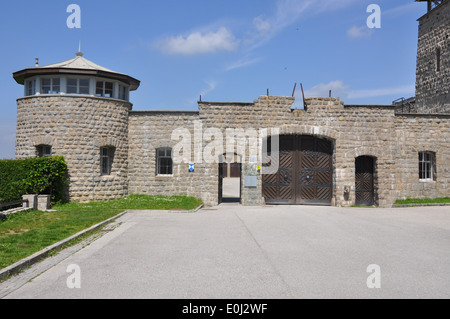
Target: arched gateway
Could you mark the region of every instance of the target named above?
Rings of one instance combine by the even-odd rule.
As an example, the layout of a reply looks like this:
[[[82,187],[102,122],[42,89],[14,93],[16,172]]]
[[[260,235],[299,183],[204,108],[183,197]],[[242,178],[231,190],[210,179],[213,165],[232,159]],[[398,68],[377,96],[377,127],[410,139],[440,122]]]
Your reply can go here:
[[[279,135],[279,157],[278,170],[273,174],[264,174],[262,177],[262,192],[266,203],[277,204],[292,204],[331,205],[333,193],[333,142],[327,139],[304,135]],[[267,151],[268,155],[272,154],[270,136],[267,142],[268,147]],[[263,165],[269,165],[274,163],[269,162]]]

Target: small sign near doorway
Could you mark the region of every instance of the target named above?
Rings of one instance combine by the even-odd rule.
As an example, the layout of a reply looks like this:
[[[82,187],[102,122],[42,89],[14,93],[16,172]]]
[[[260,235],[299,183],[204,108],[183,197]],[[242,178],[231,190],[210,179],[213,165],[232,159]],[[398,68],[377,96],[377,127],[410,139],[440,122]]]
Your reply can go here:
[[[195,164],[193,163],[189,163],[189,172],[194,172],[195,168]]]

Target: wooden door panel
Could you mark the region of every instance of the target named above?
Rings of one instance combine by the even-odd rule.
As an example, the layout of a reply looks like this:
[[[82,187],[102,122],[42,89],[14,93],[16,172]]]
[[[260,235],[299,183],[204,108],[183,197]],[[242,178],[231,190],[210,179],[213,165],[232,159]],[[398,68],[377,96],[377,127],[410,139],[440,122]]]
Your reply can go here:
[[[370,206],[375,203],[374,190],[374,159],[370,157],[366,156],[361,156],[356,159],[355,164],[355,201],[356,205],[363,205]]]
[[[304,137],[300,139],[299,158],[299,170],[298,190],[296,202],[299,204],[331,205],[331,201],[333,192],[332,175],[332,156],[333,152],[332,145],[330,141],[312,137]]]
[[[262,165],[269,167],[272,164],[278,164],[278,170],[272,174],[265,174],[262,176],[263,188],[263,195],[267,203],[280,204],[291,204],[295,198],[293,190],[294,156],[295,156],[293,148],[294,142],[293,135],[286,138],[280,139],[280,148],[278,158],[271,158],[270,162]],[[270,141],[268,141],[268,142],[270,146]]]
[[[239,163],[231,163],[230,166],[230,177],[235,178],[241,177],[241,164]]]
[[[278,163],[280,167],[275,174],[263,175],[262,179],[263,183],[263,195],[268,203],[308,204],[331,205],[332,191],[332,159],[333,149],[330,141],[317,138],[310,136],[280,136],[280,146]],[[264,166],[270,166],[269,162]]]

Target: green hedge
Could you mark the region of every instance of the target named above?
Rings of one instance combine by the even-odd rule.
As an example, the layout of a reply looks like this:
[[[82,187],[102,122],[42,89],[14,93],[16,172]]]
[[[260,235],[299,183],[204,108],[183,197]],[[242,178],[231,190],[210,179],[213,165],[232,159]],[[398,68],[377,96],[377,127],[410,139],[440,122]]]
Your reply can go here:
[[[52,157],[32,158],[20,160],[0,160],[0,203],[10,202],[22,200],[22,195],[27,194],[52,194],[52,202],[59,202],[64,200],[65,187],[67,179],[67,164],[62,156],[56,156]]]

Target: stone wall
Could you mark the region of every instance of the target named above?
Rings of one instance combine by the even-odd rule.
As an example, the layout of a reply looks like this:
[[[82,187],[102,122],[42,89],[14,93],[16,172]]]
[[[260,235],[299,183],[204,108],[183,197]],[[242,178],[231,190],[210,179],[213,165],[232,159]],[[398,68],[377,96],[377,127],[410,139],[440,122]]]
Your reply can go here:
[[[295,134],[300,135],[310,135],[326,138],[333,141],[335,146],[334,159],[334,187],[333,202],[337,205],[350,205],[354,203],[353,192],[347,200],[344,196],[344,189],[346,185],[354,188],[355,183],[354,178],[355,173],[354,164],[355,158],[362,155],[370,155],[378,158],[378,166],[383,168],[379,173],[380,187],[378,204],[382,206],[388,206],[393,202],[395,185],[394,175],[395,165],[394,154],[390,152],[382,154],[382,150],[388,150],[395,151],[394,124],[392,120],[394,116],[394,107],[388,106],[346,106],[337,98],[306,98],[307,111],[290,109],[294,99],[290,97],[262,96],[251,104],[203,102],[199,104],[200,117],[204,122],[206,127],[217,127],[223,130],[230,127],[278,129],[281,135]],[[262,186],[259,177],[256,191],[243,188],[244,196],[249,191],[253,200],[243,199],[248,204],[258,204],[262,202],[261,194]],[[254,193],[259,194],[259,198],[255,197]],[[248,163],[248,153],[245,161]]]
[[[198,112],[181,111],[177,112],[159,111],[130,112],[129,137],[130,141],[129,154],[129,193],[160,195],[181,195],[194,196],[200,198],[207,204],[218,203],[218,192],[213,190],[212,187],[218,188],[218,178],[213,181],[212,177],[217,176],[218,169],[206,163],[195,162],[195,172],[189,172],[189,163],[194,161],[194,153],[196,149],[194,141],[194,132],[196,127],[200,127]],[[190,142],[192,154],[183,160],[174,163],[173,174],[169,176],[157,174],[156,149],[164,147],[174,148],[180,141],[182,137],[172,137],[172,133],[178,129],[187,130],[192,137]]]
[[[434,198],[450,196],[450,116],[442,115],[403,115],[395,117],[395,127],[398,145],[396,164],[397,199],[405,199],[408,197],[415,198]],[[434,181],[420,181],[418,168],[419,166],[419,152],[427,152],[434,152],[436,156],[435,160],[436,174]]]
[[[16,154],[17,159],[36,156],[36,146],[44,144],[52,146],[52,154],[63,155],[68,165],[70,181],[68,187],[68,195],[72,201],[80,201],[105,200],[122,197],[128,195],[128,112],[131,107],[130,103],[114,99],[69,95],[26,96],[17,100],[17,117]],[[107,176],[101,176],[100,163],[100,150],[102,146],[115,146],[115,152],[111,175]]]
[[[416,104],[418,113],[450,113],[450,14],[450,1],[446,1],[419,19],[419,34],[417,58],[416,83]],[[440,70],[437,72],[437,55],[440,50]]]
[[[35,96],[18,99],[18,116],[16,158],[36,157],[36,146],[44,144],[52,146],[53,154],[63,155],[68,163],[70,177],[69,194],[72,201],[102,200],[122,197],[132,193],[159,195],[185,195],[198,197],[208,206],[216,205],[219,200],[219,158],[225,153],[236,153],[242,160],[242,205],[263,205],[261,174],[254,168],[262,164],[259,152],[265,135],[309,135],[329,139],[333,145],[333,205],[348,206],[355,204],[355,159],[360,156],[370,156],[374,158],[376,167],[375,178],[376,204],[382,207],[389,207],[398,199],[409,197],[440,197],[449,196],[450,171],[450,137],[449,129],[450,115],[395,114],[395,105],[346,105],[338,98],[305,98],[307,109],[291,109],[294,99],[290,97],[261,96],[251,103],[199,102],[199,111],[130,111],[132,105],[119,100],[89,97],[56,96]],[[418,174],[418,154],[422,150],[436,153],[436,181],[420,182]],[[172,148],[174,158],[173,175],[157,175],[156,150],[163,147]],[[101,146],[114,146],[116,149],[111,176],[100,176],[100,150]],[[233,149],[226,149],[230,138],[240,131],[246,134],[241,144],[234,140]],[[247,175],[256,175],[256,187],[246,187],[244,182]],[[352,189],[348,197],[343,193],[346,187]],[[189,172],[189,163],[195,164],[194,172]],[[183,158],[176,157],[181,150],[185,153]],[[256,146],[257,154],[249,151]]]
[[[215,138],[222,139],[222,148],[213,149],[214,159],[227,152],[227,129],[241,129],[247,133],[253,131],[258,133],[263,129],[283,135],[310,135],[332,140],[334,147],[333,164],[334,168],[333,185],[333,204],[347,206],[355,204],[355,159],[360,156],[370,156],[376,159],[376,181],[375,188],[377,205],[388,208],[399,198],[448,196],[448,181],[450,177],[448,161],[449,138],[448,134],[449,116],[408,115],[396,116],[394,112],[395,107],[387,105],[346,105],[337,98],[306,98],[307,110],[291,108],[294,99],[290,97],[262,96],[251,103],[199,102],[199,112],[132,112],[130,118],[130,192],[156,194],[185,194],[199,197],[208,205],[216,205],[218,201],[219,183],[219,168],[218,159],[214,162],[205,162],[203,158],[195,158],[195,152],[183,163],[174,165],[174,176],[156,176],[156,147],[174,147],[180,140],[170,138],[175,128],[185,128],[193,138],[196,132],[202,132],[202,138],[199,145],[190,140],[192,150],[200,151],[211,146]],[[257,174],[257,187],[245,187],[244,179],[261,161],[251,163],[249,149],[254,141],[247,136],[245,148],[239,148],[236,144],[234,152],[243,159],[242,180],[242,204],[247,205],[263,205],[261,176]],[[418,181],[418,151],[429,148],[437,153],[438,178],[436,182],[427,184]],[[189,173],[187,162],[195,163],[195,173]],[[346,186],[352,190],[348,198],[343,194]],[[214,139],[210,139],[207,132],[218,132]],[[258,134],[257,143],[260,148],[262,136]]]

